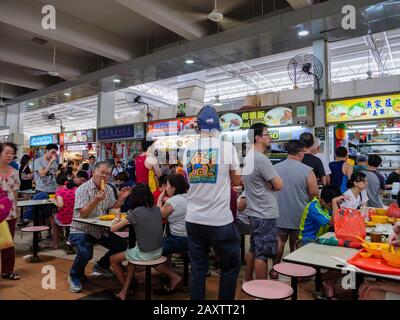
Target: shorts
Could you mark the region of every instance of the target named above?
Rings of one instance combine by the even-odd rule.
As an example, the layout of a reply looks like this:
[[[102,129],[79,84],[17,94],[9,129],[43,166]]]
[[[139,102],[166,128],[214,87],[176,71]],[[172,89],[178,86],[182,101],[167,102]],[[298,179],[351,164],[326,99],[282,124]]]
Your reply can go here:
[[[250,251],[254,253],[256,258],[262,260],[267,260],[270,258],[274,258],[277,252],[278,243],[277,238],[277,232],[276,219],[265,219],[250,217],[251,228],[250,247]]]
[[[148,252],[142,252],[137,245],[136,247],[127,250],[126,253],[126,259],[128,260],[141,261],[145,261],[154,260],[160,258],[162,254],[162,248],[160,248],[156,250]]]
[[[166,256],[170,255],[174,253],[183,253],[188,251],[188,242],[187,237],[178,236],[170,234],[172,235],[168,236],[163,242],[163,247],[162,256]]]
[[[287,237],[291,236],[295,238],[296,239],[298,239],[299,235],[299,229],[294,229],[282,228],[278,227],[278,236],[287,236]]]
[[[250,223],[248,223],[248,224],[239,219],[237,219],[236,222],[237,229],[239,234],[251,235],[251,230]]]

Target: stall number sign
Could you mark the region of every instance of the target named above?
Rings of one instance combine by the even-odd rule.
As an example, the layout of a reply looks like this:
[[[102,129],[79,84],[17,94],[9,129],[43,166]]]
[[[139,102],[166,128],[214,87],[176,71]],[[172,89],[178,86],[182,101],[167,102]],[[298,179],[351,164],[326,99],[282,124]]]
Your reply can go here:
[[[279,131],[269,131],[270,138],[273,140],[279,140],[280,134],[279,136]]]
[[[395,94],[383,95],[341,100],[330,101],[326,102],[326,123],[332,123],[365,120],[373,120],[400,117],[400,93]]]

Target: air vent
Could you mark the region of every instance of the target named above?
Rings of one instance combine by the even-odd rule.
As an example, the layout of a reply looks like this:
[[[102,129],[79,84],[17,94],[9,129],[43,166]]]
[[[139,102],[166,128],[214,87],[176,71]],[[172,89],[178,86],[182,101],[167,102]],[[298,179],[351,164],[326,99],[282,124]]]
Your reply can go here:
[[[36,37],[33,38],[29,41],[31,41],[38,44],[43,45],[47,43],[48,43],[48,41],[44,39]]]

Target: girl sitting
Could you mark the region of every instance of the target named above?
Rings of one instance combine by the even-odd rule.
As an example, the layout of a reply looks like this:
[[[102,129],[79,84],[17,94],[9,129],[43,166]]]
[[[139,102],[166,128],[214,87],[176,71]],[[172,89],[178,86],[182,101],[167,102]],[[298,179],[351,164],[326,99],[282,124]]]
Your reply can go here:
[[[66,175],[62,175],[57,177],[57,183],[60,187],[56,191],[56,198],[49,200],[57,206],[58,210],[57,214],[53,217],[50,218],[51,224],[52,225],[53,239],[52,248],[58,249],[59,235],[60,230],[59,225],[70,225],[72,222],[74,208],[75,198],[76,185],[73,180],[69,180]]]
[[[118,253],[110,257],[110,261],[118,279],[123,287],[116,297],[122,300],[126,299],[130,285],[135,273],[135,266],[129,263],[126,277],[121,263],[126,260],[143,261],[158,259],[162,254],[162,238],[163,234],[162,223],[162,217],[160,209],[154,206],[154,199],[149,187],[147,184],[138,184],[133,189],[130,197],[132,211],[131,209],[125,219],[114,219],[111,228],[111,232],[115,232],[130,223],[134,226],[137,243],[135,247],[129,249],[125,252]]]
[[[348,198],[340,204],[340,207],[345,208],[349,208],[358,209],[364,205],[368,202],[368,198],[367,194],[366,189],[368,185],[368,180],[366,176],[363,172],[352,173],[350,180],[347,183],[348,190],[342,194]],[[334,212],[338,209],[333,203],[333,210]]]
[[[170,233],[163,243],[163,256],[170,256],[174,253],[185,253],[188,249],[187,234],[185,221],[187,205],[187,196],[186,194],[189,187],[183,176],[179,174],[166,176],[166,187],[165,189],[158,198],[157,205],[161,210],[162,217],[168,221]],[[156,267],[156,270],[164,274],[170,278],[170,285],[156,291],[157,294],[170,294],[175,293],[178,285],[183,279],[178,275],[166,263]],[[169,197],[163,205],[165,197]]]

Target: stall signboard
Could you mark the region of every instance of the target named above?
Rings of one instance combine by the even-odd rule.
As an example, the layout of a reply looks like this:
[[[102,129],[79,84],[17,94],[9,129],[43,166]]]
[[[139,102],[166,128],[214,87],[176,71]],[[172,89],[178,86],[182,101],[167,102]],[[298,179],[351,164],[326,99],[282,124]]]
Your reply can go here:
[[[224,113],[220,117],[221,130],[230,130],[249,129],[252,124],[257,123],[263,123],[270,127],[278,127],[300,125],[304,125],[313,126],[313,106],[312,102],[306,102],[302,103],[298,103],[290,105],[280,106],[269,108]]]
[[[339,123],[352,121],[373,120],[396,118],[400,117],[400,93],[394,93],[392,94],[388,94],[372,96],[367,96],[355,98],[338,100],[331,100],[326,102],[326,123]]]
[[[165,136],[187,134],[193,134],[197,128],[197,117],[184,117],[186,118],[181,118],[165,120],[153,121],[148,123],[147,128],[147,136],[150,137]]]
[[[67,132],[60,134],[60,144],[83,143],[90,142],[95,142],[94,131],[93,129],[88,129],[90,130],[84,130],[69,132]]]
[[[135,124],[131,124],[127,125],[109,127],[106,127],[97,129],[97,140],[100,141],[118,140],[133,139],[135,138],[134,125]]]
[[[46,134],[48,135],[36,136],[32,136],[30,139],[30,146],[32,147],[41,146],[45,146],[52,143],[57,144],[58,144],[58,135],[56,134]]]
[[[72,152],[87,151],[87,144],[71,144],[66,146],[66,151],[68,152]],[[95,146],[92,146],[93,150],[95,150]]]

